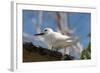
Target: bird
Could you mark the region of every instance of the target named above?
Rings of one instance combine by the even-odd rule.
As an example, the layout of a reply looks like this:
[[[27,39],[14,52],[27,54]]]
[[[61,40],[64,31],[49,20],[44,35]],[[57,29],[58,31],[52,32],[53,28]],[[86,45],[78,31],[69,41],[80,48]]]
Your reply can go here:
[[[41,36],[42,37],[45,44],[47,44],[48,48],[52,50],[58,50],[64,48],[65,48],[64,53],[62,54],[66,54],[66,48],[75,44],[77,43],[75,42],[79,41],[74,38],[70,36],[62,34],[59,32],[53,31],[53,29],[49,28],[44,28],[43,32],[35,34],[33,35],[36,36]]]

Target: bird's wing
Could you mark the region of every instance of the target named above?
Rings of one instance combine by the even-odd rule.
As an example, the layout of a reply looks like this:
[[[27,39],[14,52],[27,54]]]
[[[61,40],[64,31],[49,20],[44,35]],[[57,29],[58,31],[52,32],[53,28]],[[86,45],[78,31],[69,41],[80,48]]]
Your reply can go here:
[[[41,36],[33,36],[33,39],[36,40],[44,41],[44,38]]]
[[[62,33],[55,32],[51,34],[53,38],[62,39],[66,39],[67,37],[67,36],[60,34]]]

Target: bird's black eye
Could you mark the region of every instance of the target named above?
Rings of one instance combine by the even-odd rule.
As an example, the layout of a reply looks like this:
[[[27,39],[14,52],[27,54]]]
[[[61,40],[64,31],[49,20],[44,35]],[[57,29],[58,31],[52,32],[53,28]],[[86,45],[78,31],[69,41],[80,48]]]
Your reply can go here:
[[[46,31],[48,30],[43,30]]]

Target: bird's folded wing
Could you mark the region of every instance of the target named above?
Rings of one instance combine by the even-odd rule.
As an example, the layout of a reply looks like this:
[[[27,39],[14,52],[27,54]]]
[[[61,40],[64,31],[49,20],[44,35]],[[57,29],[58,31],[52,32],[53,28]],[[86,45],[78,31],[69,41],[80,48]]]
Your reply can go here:
[[[33,39],[36,40],[44,41],[44,38],[41,36],[33,36]]]

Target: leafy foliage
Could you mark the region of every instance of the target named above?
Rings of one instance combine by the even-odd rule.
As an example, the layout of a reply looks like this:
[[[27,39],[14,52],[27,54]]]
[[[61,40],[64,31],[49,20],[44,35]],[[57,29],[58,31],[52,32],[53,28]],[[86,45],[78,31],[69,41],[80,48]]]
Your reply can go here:
[[[81,54],[80,59],[91,59],[91,44],[90,41],[86,49],[83,50]],[[91,34],[89,33],[88,37],[91,38]]]
[[[88,47],[82,51],[80,59],[91,59],[91,44],[89,43]]]

